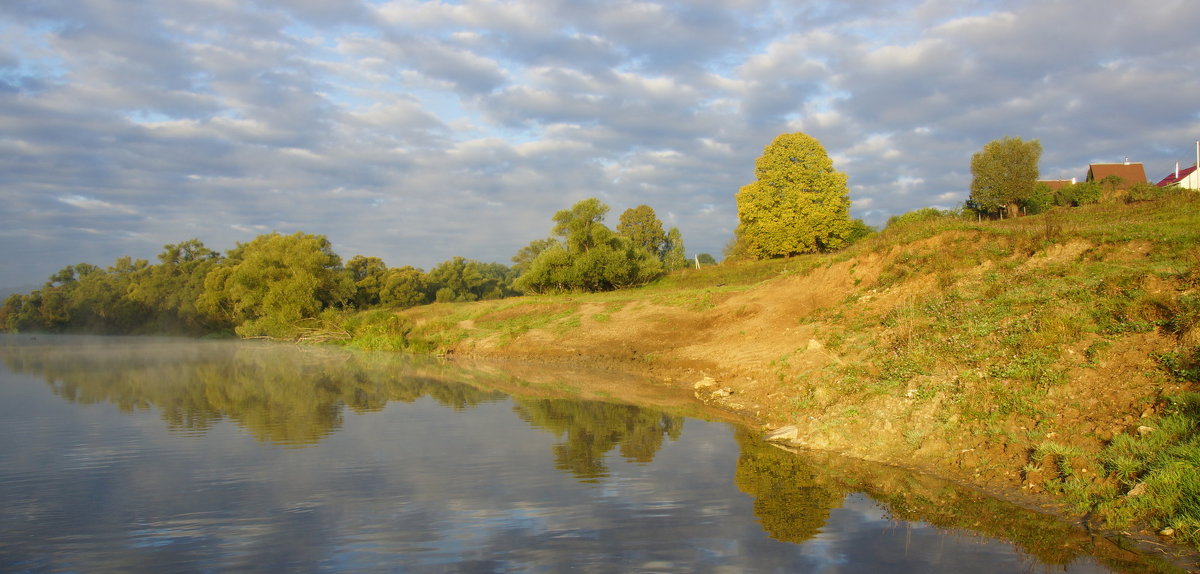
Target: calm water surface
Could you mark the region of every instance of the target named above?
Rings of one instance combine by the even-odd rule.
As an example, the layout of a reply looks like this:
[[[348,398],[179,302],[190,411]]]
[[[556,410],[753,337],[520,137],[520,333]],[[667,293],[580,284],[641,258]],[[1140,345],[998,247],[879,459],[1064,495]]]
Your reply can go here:
[[[625,404],[571,399],[572,379],[535,384],[494,369],[483,371],[392,355],[247,343],[7,336],[0,342],[0,569],[7,572],[860,572],[1056,572],[1165,571],[1163,567],[1065,524],[936,480],[835,458],[791,453],[761,443],[755,435],[731,425],[688,417],[703,410],[675,406],[665,411]]]

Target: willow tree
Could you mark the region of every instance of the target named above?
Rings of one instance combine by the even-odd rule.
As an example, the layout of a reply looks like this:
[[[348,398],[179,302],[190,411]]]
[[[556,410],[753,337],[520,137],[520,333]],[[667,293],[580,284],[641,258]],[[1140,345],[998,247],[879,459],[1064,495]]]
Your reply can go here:
[[[983,149],[972,156],[970,166],[973,178],[971,185],[970,205],[979,212],[992,213],[1007,210],[1009,216],[1016,216],[1019,207],[1027,202],[1033,194],[1039,175],[1038,165],[1042,149],[1039,140],[1024,141],[1020,138],[1006,137],[987,143]]]
[[[735,233],[741,251],[753,258],[762,259],[833,250],[846,245],[853,229],[849,213],[850,200],[846,174],[834,170],[832,161],[819,141],[803,133],[781,134],[765,148],[755,165],[756,181],[741,188],[737,194],[739,225]]]
[[[291,236],[274,233],[259,236],[248,244],[240,244],[229,252],[225,262],[208,273],[205,279],[205,291],[197,304],[210,315],[228,321],[236,326],[235,331],[242,336],[292,337],[296,334],[305,320],[315,317],[325,308],[342,305],[351,300],[355,293],[354,279],[343,267],[340,259],[325,236],[297,232]]]
[[[615,231],[629,238],[636,246],[641,247],[652,253],[661,253],[665,251],[664,246],[667,240],[663,227],[662,221],[658,218],[653,208],[647,205],[640,205],[635,208],[630,208],[621,214]]]
[[[628,209],[621,215],[616,229],[617,233],[626,237],[638,248],[657,255],[662,263],[663,271],[674,271],[687,266],[685,251],[680,231],[675,226],[664,232],[663,223],[649,205],[640,205],[635,208]]]

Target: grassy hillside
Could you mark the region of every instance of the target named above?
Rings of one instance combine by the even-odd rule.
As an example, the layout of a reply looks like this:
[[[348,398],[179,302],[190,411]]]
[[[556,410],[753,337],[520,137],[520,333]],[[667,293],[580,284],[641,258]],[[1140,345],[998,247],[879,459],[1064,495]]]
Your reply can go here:
[[[698,398],[748,416],[768,428],[794,426],[792,444],[877,460],[910,464],[991,486],[1058,495],[1110,527],[1139,524],[1195,546],[1200,541],[1200,307],[1200,196],[1185,193],[1143,202],[1102,204],[1004,221],[982,222],[935,216],[895,225],[841,253],[714,267],[677,273],[645,288],[610,293],[528,297],[476,303],[419,307],[397,314],[359,315],[343,326],[361,346],[472,355],[613,364],[673,384],[694,386]]]

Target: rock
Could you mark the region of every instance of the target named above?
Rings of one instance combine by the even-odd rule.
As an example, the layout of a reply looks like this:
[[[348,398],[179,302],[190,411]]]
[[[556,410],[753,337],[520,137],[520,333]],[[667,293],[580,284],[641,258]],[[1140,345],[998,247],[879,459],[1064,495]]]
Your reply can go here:
[[[716,381],[710,377],[707,376],[702,379],[694,384],[694,389],[700,389],[709,387],[717,385]]]
[[[1146,493],[1147,487],[1146,482],[1141,482],[1135,486],[1128,492],[1126,496],[1130,498],[1139,496]]]
[[[821,342],[815,339],[809,339],[807,346],[807,350],[811,351],[816,350],[820,350],[824,348]]]
[[[717,390],[712,392],[712,396],[717,397],[726,397],[730,396],[734,394],[734,390],[727,388],[721,388]]]
[[[1137,432],[1139,436],[1145,436],[1156,430],[1154,427],[1144,426],[1137,426]]]
[[[1169,537],[1174,536],[1175,532],[1176,531],[1172,528],[1168,527],[1163,529],[1159,532],[1160,535]]]
[[[799,437],[799,428],[793,425],[787,425],[768,432],[765,438],[769,441],[793,441]]]

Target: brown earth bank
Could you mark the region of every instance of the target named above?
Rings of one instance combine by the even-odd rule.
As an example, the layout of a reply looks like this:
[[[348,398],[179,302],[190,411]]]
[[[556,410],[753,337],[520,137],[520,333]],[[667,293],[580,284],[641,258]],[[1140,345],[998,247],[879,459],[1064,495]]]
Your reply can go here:
[[[791,447],[833,452],[947,477],[1011,501],[1081,518],[1085,510],[1070,508],[1045,492],[1045,466],[1032,458],[1039,444],[1052,441],[1094,452],[1118,434],[1145,432],[1142,421],[1163,412],[1166,396],[1197,389],[1197,385],[1166,374],[1157,356],[1196,338],[1195,330],[1171,334],[1152,328],[1102,330],[1071,325],[1071,313],[1039,318],[1044,309],[1080,307],[1076,314],[1090,314],[1088,298],[1057,301],[1056,289],[1081,281],[1066,270],[1094,264],[1127,267],[1139,293],[1179,295],[1191,288],[1137,269],[1157,247],[1146,241],[1097,242],[1078,237],[999,249],[991,256],[960,257],[994,238],[970,229],[938,234],[903,246],[867,248],[856,254],[798,263],[770,279],[734,287],[696,271],[685,289],[651,289],[595,295],[529,297],[470,304],[451,313],[437,304],[404,312],[420,332],[438,331],[447,338],[441,349],[448,356],[515,359],[583,365],[642,375],[603,392],[615,396],[646,394],[653,385],[691,389],[697,398],[766,433],[780,429],[778,438]],[[1000,343],[1027,318],[1034,324],[1018,335],[1052,349],[1031,354],[1044,360],[1035,376],[1019,370],[1029,344]],[[1065,286],[1033,287],[1047,299],[1028,306],[1000,302],[1021,284],[1027,286],[1046,277],[1061,277]],[[992,327],[946,326],[996,304],[1011,306]],[[1172,545],[1153,530],[1130,533],[1152,545]],[[917,361],[930,345],[943,345],[946,355]],[[1021,349],[1021,353],[975,356],[981,348]],[[939,305],[958,305],[939,320],[929,319]],[[1181,559],[1194,566],[1194,554]]]
[[[822,379],[828,366],[862,359],[854,354],[888,352],[880,347],[836,352],[825,343],[834,328],[818,313],[856,294],[855,281],[876,276],[885,258],[869,257],[867,261],[847,260],[802,276],[778,278],[744,291],[706,294],[683,306],[657,303],[651,300],[597,302],[564,298],[566,302],[535,303],[488,313],[458,324],[468,335],[448,350],[453,355],[574,363],[642,374],[662,383],[693,388],[697,397],[734,413],[765,430],[795,425],[797,446],[834,451],[874,461],[920,467],[981,485],[1002,488],[1031,488],[1021,471],[1030,454],[1028,445],[1014,445],[1000,438],[967,434],[950,437],[928,437],[917,446],[910,431],[930,425],[940,411],[938,400],[914,401],[914,387],[895,395],[860,397],[851,405],[804,399],[823,390],[797,381]],[[1045,437],[1094,443],[1137,427],[1138,420],[1154,412],[1162,395],[1184,390],[1187,385],[1166,383],[1152,373],[1157,367],[1148,354],[1171,344],[1162,335],[1149,333],[1127,336],[1096,366],[1086,367],[1083,343],[1064,350],[1067,362],[1078,356],[1065,384],[1055,387],[1045,400],[1044,410],[1055,413],[1053,421],[1027,421],[1011,416],[1009,435],[1027,435],[1032,426],[1045,427]],[[565,329],[555,322],[517,334],[471,336],[476,323],[501,320],[514,314],[542,314],[557,307],[574,310],[568,317],[579,324]],[[855,307],[862,316],[881,316],[896,305],[920,299],[927,287],[919,282],[880,290],[866,290]],[[843,314],[842,321],[863,320]],[[923,375],[921,383],[939,375]]]

